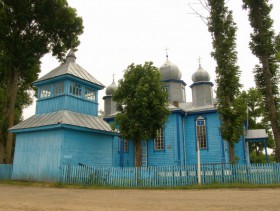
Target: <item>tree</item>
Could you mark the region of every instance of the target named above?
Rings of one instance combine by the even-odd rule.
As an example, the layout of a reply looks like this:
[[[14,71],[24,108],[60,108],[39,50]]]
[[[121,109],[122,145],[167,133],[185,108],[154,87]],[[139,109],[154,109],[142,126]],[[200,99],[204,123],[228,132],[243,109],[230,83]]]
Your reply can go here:
[[[230,159],[231,163],[235,163],[234,144],[238,142],[243,134],[244,128],[244,122],[246,118],[246,107],[242,99],[237,97],[240,92],[241,85],[239,81],[240,73],[239,67],[237,65],[236,39],[236,32],[237,28],[233,20],[232,13],[225,5],[224,0],[208,0],[208,6],[210,13],[208,20],[208,29],[212,35],[212,43],[214,51],[211,54],[216,61],[217,65],[216,69],[217,97],[217,109],[219,113],[221,121],[220,131],[223,139],[229,142],[230,150]]]
[[[275,42],[276,52],[276,58],[278,63],[280,63],[280,33],[275,37],[274,44]]]
[[[276,146],[276,161],[280,163],[280,124],[279,95],[278,82],[279,84],[279,65],[277,62],[277,53],[279,53],[279,42],[277,46],[277,42],[280,39],[276,37],[272,27],[273,22],[269,15],[273,5],[269,5],[266,0],[243,0],[243,8],[249,10],[249,20],[251,25],[253,29],[253,33],[251,33],[251,38],[250,47],[254,55],[256,55],[259,59],[260,65],[257,65],[254,71],[256,84],[262,95],[264,100],[264,104],[270,121]]]
[[[257,88],[250,88],[249,90],[245,92],[245,91],[242,92],[241,97],[243,98],[247,105],[247,112],[248,129],[266,129],[266,131],[268,135],[267,147],[274,149],[275,147],[275,143],[272,135],[267,116],[267,113],[264,107],[263,101],[263,97],[260,92]],[[251,163],[267,162],[264,160],[265,156],[263,153],[264,148],[264,144],[259,142],[255,142],[251,143],[249,141],[250,159]],[[271,155],[269,160],[273,160],[273,155]]]
[[[125,71],[124,78],[120,80],[118,88],[113,94],[113,99],[117,104],[117,111],[120,111],[116,116],[115,120],[119,128],[121,135],[126,139],[134,140],[135,145],[135,166],[142,166],[142,155],[141,140],[146,140],[156,137],[156,131],[163,126],[167,118],[169,111],[168,109],[167,92],[162,90],[162,84],[160,80],[160,71],[150,62],[146,62],[143,66],[131,64]]]
[[[0,21],[1,25],[0,36],[0,50],[5,69],[0,71],[5,73],[6,79],[5,83],[7,88],[5,97],[1,99],[2,104],[2,120],[8,120],[8,128],[12,127],[15,122],[15,109],[19,87],[23,80],[27,84],[36,79],[40,70],[40,60],[46,53],[50,52],[60,60],[64,58],[66,51],[79,45],[78,36],[83,32],[82,19],[77,16],[75,9],[69,7],[66,0],[25,0],[21,1],[13,0],[0,0]],[[13,136],[9,132],[7,136],[7,141],[3,140],[4,135],[8,131],[1,131],[0,146],[5,142],[6,147],[5,158],[6,163],[12,163],[12,154]],[[3,123],[6,121],[0,121]]]

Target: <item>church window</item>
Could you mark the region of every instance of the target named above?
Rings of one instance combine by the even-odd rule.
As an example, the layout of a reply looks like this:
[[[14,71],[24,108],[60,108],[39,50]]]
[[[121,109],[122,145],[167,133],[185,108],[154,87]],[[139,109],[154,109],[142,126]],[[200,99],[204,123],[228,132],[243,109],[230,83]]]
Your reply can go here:
[[[50,97],[51,93],[50,89],[50,85],[45,85],[47,86],[42,86],[40,90],[40,98],[43,98]]]
[[[53,86],[54,96],[59,95],[64,93],[64,82],[58,82],[60,83],[55,83]]]
[[[154,149],[157,150],[164,150],[164,139],[163,132],[163,128],[161,128],[157,130],[157,135],[155,139],[154,140]]]
[[[85,90],[85,98],[89,100],[95,101],[95,92],[92,88],[86,87]]]
[[[70,93],[77,96],[81,96],[82,89],[80,84],[76,83],[73,83],[73,81],[70,85]]]
[[[197,118],[196,123],[196,130],[197,140],[199,144],[200,149],[206,149],[207,147],[206,130],[206,122],[204,118],[200,116],[200,117]]]

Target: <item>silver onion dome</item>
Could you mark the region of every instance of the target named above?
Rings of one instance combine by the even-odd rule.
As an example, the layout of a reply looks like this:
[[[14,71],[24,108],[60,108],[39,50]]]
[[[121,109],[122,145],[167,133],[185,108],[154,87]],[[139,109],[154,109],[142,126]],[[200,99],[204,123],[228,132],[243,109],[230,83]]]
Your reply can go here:
[[[181,72],[177,66],[178,65],[176,65],[172,63],[167,59],[165,63],[159,68],[161,75],[161,79],[164,80],[181,80],[182,73]]]
[[[116,85],[114,79],[112,83],[110,83],[112,84],[108,86],[105,91],[106,95],[112,95],[113,92],[117,90],[118,86]]]
[[[199,63],[199,68],[197,70],[192,76],[192,80],[193,82],[208,81],[206,82],[210,81],[210,77],[209,73],[202,68],[200,64]]]

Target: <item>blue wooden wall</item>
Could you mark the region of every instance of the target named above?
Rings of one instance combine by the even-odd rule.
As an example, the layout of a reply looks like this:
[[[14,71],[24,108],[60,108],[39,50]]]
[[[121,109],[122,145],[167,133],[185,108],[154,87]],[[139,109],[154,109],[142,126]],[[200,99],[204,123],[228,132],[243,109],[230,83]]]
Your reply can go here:
[[[53,181],[59,178],[60,173],[59,169],[60,165],[61,151],[62,147],[63,134],[61,128],[56,130],[47,130],[35,132],[21,133],[17,135],[14,159],[13,179],[18,180],[24,180]]]
[[[113,158],[114,156],[113,162],[113,166],[116,167],[133,167],[134,165],[134,142],[130,140],[128,144],[128,151],[126,152],[120,149],[119,142],[120,137],[115,136],[114,138],[113,145]]]
[[[220,122],[217,112],[213,113],[209,113],[199,114],[206,119],[206,128],[208,149],[200,149],[201,159],[201,164],[220,163],[225,163],[227,159],[228,154],[225,153],[225,147],[226,143],[222,139],[219,130]],[[195,114],[191,115],[189,114],[187,118],[185,123],[186,133],[186,152],[187,156],[186,158],[187,164],[197,164],[197,157],[196,134],[196,120],[199,115]]]
[[[182,116],[178,113],[173,113],[171,114],[170,114],[166,123],[165,122],[164,135],[164,150],[155,150],[154,147],[154,141],[149,139],[148,144],[148,166],[163,166],[180,165],[184,164],[184,158],[183,141],[182,120]]]
[[[113,166],[113,136],[109,135],[93,133],[82,131],[65,129],[64,133],[64,137],[62,159],[62,164],[65,165],[69,164],[70,165],[77,165],[80,163],[84,165],[94,166],[101,167],[109,167]]]
[[[240,164],[246,164],[247,162],[247,158],[246,154],[247,148],[248,145],[245,142],[244,137],[242,137],[239,142],[235,144],[234,148],[235,154],[236,159],[237,157],[237,163]]]
[[[94,116],[97,116],[98,104],[97,102],[93,101],[86,100],[75,96],[69,95],[60,95],[53,97],[45,98],[37,100],[36,107],[36,114],[41,114],[59,111],[60,110],[69,110],[75,112],[81,113]]]

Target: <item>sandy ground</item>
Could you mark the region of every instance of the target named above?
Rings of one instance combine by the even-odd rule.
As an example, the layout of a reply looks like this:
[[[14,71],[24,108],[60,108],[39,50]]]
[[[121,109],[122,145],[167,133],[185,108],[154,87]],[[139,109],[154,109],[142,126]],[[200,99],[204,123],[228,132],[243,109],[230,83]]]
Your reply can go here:
[[[225,189],[203,190],[128,190],[84,189],[37,187],[31,187],[8,185],[0,184],[0,210],[6,211],[13,210],[26,210],[30,211],[45,210],[146,210],[201,210],[280,210],[280,188],[272,189]]]

